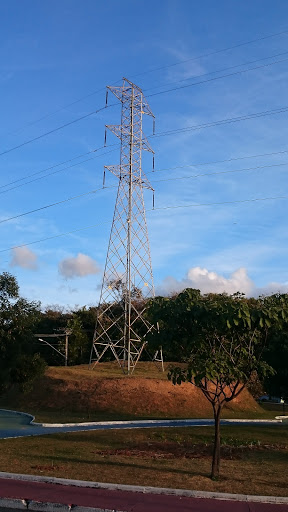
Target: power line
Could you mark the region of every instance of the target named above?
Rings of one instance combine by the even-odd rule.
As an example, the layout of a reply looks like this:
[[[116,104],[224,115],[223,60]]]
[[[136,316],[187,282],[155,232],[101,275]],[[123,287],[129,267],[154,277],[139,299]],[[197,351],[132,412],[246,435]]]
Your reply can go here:
[[[145,174],[147,174],[159,172],[184,168],[202,166],[228,162],[233,161],[252,158],[272,156],[288,153],[288,150],[282,150],[280,151],[267,153],[263,153],[251,155],[247,155],[240,157],[236,157],[222,160],[206,162],[200,162],[179,166],[163,168],[164,169],[155,169],[154,171],[150,171]],[[103,146],[82,154],[76,156],[69,159],[53,165],[46,168],[27,175],[21,178],[14,180],[2,185],[0,185],[0,189],[4,188],[29,178],[68,163],[74,160],[88,155],[96,152],[102,149],[107,148],[114,146],[116,150],[116,147],[120,144],[108,144],[110,145]],[[74,166],[74,163],[72,166],[68,166],[55,172],[61,172],[70,168]],[[85,162],[91,160],[89,159],[76,163],[75,166],[79,164],[80,165]],[[38,179],[45,178],[55,173],[49,173]],[[111,152],[110,151],[99,155],[99,157],[103,156]],[[12,190],[12,188],[7,190]],[[0,194],[2,193],[0,190]]]
[[[288,196],[273,196],[275,197],[256,198],[240,200],[227,201],[217,202],[202,203],[185,205],[177,205],[161,207],[156,207],[148,210],[146,211],[174,209],[182,208],[199,207],[206,206],[219,205],[244,203],[255,202],[265,201],[272,200],[287,199],[288,197]]]
[[[61,162],[53,165],[41,170],[34,172],[23,177],[9,182],[0,186],[0,189],[19,182],[29,178],[60,166],[70,162],[77,159],[99,151],[102,149],[108,148],[110,147],[120,145],[118,144],[111,144],[109,145],[103,146],[94,149],[85,153],[80,154],[76,156]],[[51,174],[46,174],[43,178],[50,175]],[[62,169],[58,171],[61,173]],[[105,152],[103,155],[108,154]],[[69,168],[70,167],[66,167],[65,169]],[[99,157],[102,156],[100,154]],[[79,162],[79,164],[81,163],[83,162]]]
[[[187,78],[174,81],[171,81],[167,82],[151,87],[144,89],[144,92],[163,87],[168,84],[169,85],[175,84],[183,82],[186,82],[195,78],[198,78],[221,72],[227,71],[234,68],[251,64],[270,59],[284,55],[287,55],[287,51],[270,56],[266,57],[265,57],[239,64],[220,69],[196,75],[193,75]]]
[[[257,42],[263,40],[270,38],[276,37],[288,33],[288,31],[286,30],[273,34],[272,34],[255,39],[251,40],[221,49],[217,50],[204,54],[198,55],[198,56],[183,60],[174,63],[149,70],[132,75],[131,78],[132,78],[157,71],[175,66],[181,64],[197,60],[224,52],[237,48]]]
[[[154,180],[153,183],[163,182],[167,181],[171,181],[187,179],[195,178],[203,176],[209,176],[223,174],[228,174],[232,173],[243,172],[253,170],[257,170],[267,168],[271,168],[283,166],[287,166],[288,162],[283,162],[285,163],[280,163],[261,166],[252,167],[239,169],[228,170],[222,171],[218,171],[206,173],[202,173],[188,176],[182,176],[180,177],[176,176],[169,178],[165,178],[158,180]]]
[[[87,159],[73,164],[47,174],[43,176],[38,177],[21,184],[15,185],[5,190],[0,191],[0,195],[10,191],[24,186],[48,177],[64,171],[68,169],[72,168],[87,162],[103,156],[112,152],[115,149],[111,150],[101,154],[102,155],[97,155]],[[4,184],[0,189],[1,188],[5,186]],[[22,180],[26,178],[24,178],[20,179]],[[44,171],[40,171],[38,172],[42,172]],[[16,181],[20,181],[20,180],[16,180]],[[93,150],[96,151],[98,150]]]
[[[18,145],[8,149],[0,153],[0,156],[4,155],[22,147],[42,138],[46,136],[56,132],[81,120],[88,118],[88,117],[98,113],[101,111],[111,107],[118,104],[119,103],[115,103],[108,106],[106,106],[102,107],[95,111],[91,112],[71,121],[42,134],[26,141]]]
[[[148,136],[147,138],[153,138],[171,135],[173,135],[176,133],[185,133],[191,131],[232,123],[253,119],[266,116],[275,114],[284,113],[288,111],[288,107],[286,106],[275,109],[264,111],[256,112],[256,113],[219,120],[209,123],[200,124],[163,132]],[[113,144],[106,146],[102,146],[91,151],[75,157],[60,164],[56,164],[46,169],[48,170],[63,164],[63,163],[71,161],[82,156],[90,154],[100,149],[114,146],[115,148],[119,146],[119,144]],[[34,173],[23,178],[16,180],[5,185],[0,186],[2,188],[42,172],[45,172],[45,170],[41,170]],[[288,151],[283,151],[277,152],[263,155],[278,154],[283,153]],[[228,159],[221,162],[236,160],[237,159]],[[50,173],[47,175],[43,176],[43,178],[50,175],[55,173]],[[254,157],[259,156],[264,156],[262,155],[254,155]],[[196,164],[199,165],[206,165],[204,164]],[[216,161],[211,163],[217,163]],[[18,188],[17,186],[12,188]],[[87,159],[86,161],[91,160]]]
[[[237,75],[254,70],[270,66],[278,63],[287,62],[288,58],[270,63],[263,64],[263,65],[238,71],[217,77],[215,77],[190,84],[183,85],[178,87],[171,88],[164,91],[161,91],[147,95],[146,98],[150,97],[163,94],[190,87],[204,83],[213,81],[232,76]],[[73,124],[91,116],[91,115],[96,114],[108,107],[104,106],[97,110],[84,115],[80,117],[62,125],[22,143],[18,145],[8,149],[0,153],[0,156],[4,155],[22,147],[53,133],[54,133]],[[118,104],[116,103],[108,105],[111,107]]]
[[[195,125],[164,132],[161,132],[154,135],[149,136],[146,138],[154,138],[187,131],[190,131],[207,128],[223,124],[242,121],[273,114],[282,113],[287,111],[288,107],[280,107],[279,109],[257,112],[253,114],[232,118],[224,119],[209,123],[199,125]],[[81,154],[62,162],[49,167],[43,170],[37,171],[24,177],[12,181],[0,186],[0,189],[8,186],[41,173],[59,166],[72,161],[81,157],[88,155],[101,149],[112,147],[118,148],[119,144],[111,144],[104,146],[102,146],[86,153]],[[249,157],[243,156],[245,157],[231,158],[231,159],[207,163],[207,164],[222,163],[229,161],[247,158],[252,158],[260,156],[264,156],[275,155],[288,152],[286,150],[284,151],[254,155]],[[207,165],[204,163],[200,163],[194,165]],[[43,178],[47,177],[45,175]]]
[[[27,123],[24,127],[12,132],[9,132],[7,135],[18,133],[22,131],[27,127],[31,126],[59,112],[64,110],[69,107],[74,105],[94,95],[98,94],[98,93],[106,90],[106,86],[96,90],[91,93],[84,95],[84,96],[73,101],[64,106],[58,108],[57,110],[43,116],[31,122]],[[119,81],[118,79],[118,81],[113,83],[112,85],[116,85]]]
[[[262,65],[242,70],[237,71],[227,74],[205,80],[200,80],[202,81],[191,83],[193,84],[188,84],[177,87],[171,88],[164,91],[161,91],[150,94],[146,96],[147,98],[174,91],[179,90],[208,82],[209,82],[225,78],[255,70],[274,65],[279,63],[286,62],[288,59],[287,57],[286,59],[282,59],[271,63],[267,63]]]
[[[173,135],[176,133],[183,133],[195,130],[206,128],[243,121],[266,116],[280,113],[284,113],[288,111],[288,106],[284,106],[286,107],[281,107],[277,109],[273,109],[265,111],[262,111],[251,114],[218,120],[214,122],[207,123],[196,125],[192,125],[184,128],[180,128],[173,130],[162,132],[152,135],[151,135],[146,138],[155,138],[169,135]]]
[[[171,135],[178,133],[183,133],[196,130],[227,124],[243,121],[275,114],[283,113],[288,111],[288,107],[281,107],[281,108],[258,112],[253,114],[224,119],[209,123],[195,125],[159,133],[157,134],[148,136],[147,139]],[[4,185],[0,186],[2,188],[37,174],[46,171],[42,170]],[[101,147],[83,154],[82,156],[90,154],[100,149],[112,147],[116,148],[120,144],[112,144],[110,145]],[[286,153],[287,151],[282,151],[256,155],[252,155],[251,157],[276,155],[277,154]],[[211,163],[218,163],[248,158],[250,157],[238,157]],[[57,164],[46,169],[48,170],[63,164],[64,162]],[[18,187],[15,186],[0,193],[3,193]],[[68,162],[80,157],[81,155],[78,156],[66,161]],[[55,173],[50,173],[38,179],[44,178]],[[78,163],[80,164],[92,159],[92,158]],[[75,166],[73,165],[66,167],[69,168]],[[205,163],[196,165],[206,165]],[[54,172],[60,172],[65,169]],[[30,182],[23,184],[24,185],[29,184]],[[32,182],[37,180],[31,180]]]
[[[24,247],[49,240],[76,233],[77,232],[92,228],[106,223],[110,223],[112,221],[105,220],[101,221],[101,222],[81,228],[77,229],[67,232],[61,233],[57,235],[55,235],[30,242],[28,242],[24,244],[16,245],[9,248],[0,250],[0,253],[7,252],[11,250]]]
[[[46,119],[57,113],[62,111],[69,107],[74,105],[79,102],[93,95],[105,90],[105,87],[101,87],[103,88],[97,90],[90,94],[88,94],[79,99],[74,101],[70,103],[65,106],[61,107],[58,109],[35,120],[27,123],[25,126],[17,130],[5,134],[6,136],[16,134],[22,132],[26,128],[34,125],[41,121]]]
[[[155,72],[160,70],[165,69],[172,67],[203,58],[213,55],[221,53],[260,41],[286,34],[288,33],[288,31],[282,31],[277,33],[264,36],[241,43],[228,47],[204,54],[199,55],[188,59],[180,60],[171,64],[166,65],[148,70],[132,75],[131,78]],[[35,124],[51,116],[92,96],[97,94],[105,89],[105,87],[102,87],[75,100],[61,107],[56,110],[37,119],[29,123],[25,126],[30,126]],[[20,128],[22,129],[9,133],[8,135],[21,131],[25,128]],[[120,81],[118,80],[111,85],[114,85]]]
[[[184,208],[197,207],[217,205],[234,204],[240,204],[272,200],[288,199],[288,196],[276,196],[272,197],[260,198],[255,198],[242,200],[230,201],[216,202],[206,203],[202,203],[186,205],[178,205],[159,207],[154,208],[146,210],[150,212],[155,211],[163,210]],[[98,223],[88,226],[67,232],[62,233],[30,242],[18,245],[12,246],[8,248],[0,250],[0,253],[7,252],[13,249],[24,247],[38,243],[68,235],[77,232],[88,229],[111,222],[110,220],[104,220]],[[108,188],[113,188],[111,187],[105,187]]]
[[[44,210],[64,203],[77,199],[90,195],[94,194],[99,191],[104,189],[104,187],[100,187],[102,188],[95,189],[91,191],[75,196],[50,204],[31,210],[8,218],[2,219],[0,220],[0,224],[25,216],[29,214]],[[106,188],[115,188],[116,186],[117,185],[113,186],[105,187]]]
[[[9,182],[0,186],[0,189],[19,182],[24,180],[25,179],[29,178],[42,173],[60,166],[70,162],[74,160],[90,154],[103,148],[104,146],[101,147],[96,149],[82,154],[71,158],[65,161],[63,161],[57,164],[55,164],[46,168],[27,175],[23,177]]]
[[[188,164],[179,166],[163,168],[161,169],[156,169],[152,171],[145,173],[148,174],[155,173],[170,170],[180,169],[190,167],[195,167],[208,165],[212,165],[216,164],[223,163],[240,160],[252,158],[264,157],[271,156],[288,153],[288,150],[282,150],[277,152],[263,153],[252,155],[247,155],[240,157],[236,157],[222,160],[198,163]]]
[[[239,172],[243,172],[251,170],[258,170],[260,169],[278,167],[288,165],[288,161],[284,163],[272,164],[261,166],[251,167],[242,169],[238,169],[222,171],[217,171],[209,173],[204,173],[195,175],[167,178],[162,179],[153,181],[154,183],[187,179],[195,178],[203,176],[209,176],[213,175],[234,173]],[[113,188],[117,188],[117,185],[111,185],[113,186],[103,187],[69,198],[35,209],[17,215],[6,219],[0,220],[0,224],[39,211],[46,209],[77,199],[81,198],[85,196],[93,194],[101,190],[109,189]]]
[[[159,182],[166,181],[181,179],[195,178],[199,176],[205,176],[221,174],[239,172],[256,169],[259,169],[287,165],[288,163],[288,162],[268,165],[263,166],[251,167],[243,169],[230,170],[199,174],[190,176],[168,178],[154,181],[155,183]],[[40,177],[31,180],[22,184],[19,184],[0,192],[2,194],[21,187],[31,183],[45,178],[55,174],[74,167],[103,156],[112,152],[114,149],[104,153],[76,163],[58,170],[52,172]],[[209,165],[204,163],[202,164],[197,164],[182,166],[175,167],[163,169],[159,169],[147,172],[146,175],[151,174],[155,175],[155,173],[168,170],[179,169],[200,165]],[[239,159],[248,158],[253,158],[248,156],[239,158]],[[231,161],[231,159],[223,161]],[[238,160],[236,158],[232,160]]]

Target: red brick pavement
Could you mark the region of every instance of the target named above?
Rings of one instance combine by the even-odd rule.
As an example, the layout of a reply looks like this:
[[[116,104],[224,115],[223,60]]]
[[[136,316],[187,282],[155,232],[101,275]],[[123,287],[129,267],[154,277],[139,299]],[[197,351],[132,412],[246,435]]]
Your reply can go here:
[[[200,498],[183,497],[179,496],[154,494],[86,487],[81,487],[66,485],[9,479],[4,479],[0,478],[0,497],[5,498],[14,498],[45,502],[75,505],[94,508],[102,508],[110,510],[125,512],[245,512],[288,512],[288,505],[250,502],[231,501]]]

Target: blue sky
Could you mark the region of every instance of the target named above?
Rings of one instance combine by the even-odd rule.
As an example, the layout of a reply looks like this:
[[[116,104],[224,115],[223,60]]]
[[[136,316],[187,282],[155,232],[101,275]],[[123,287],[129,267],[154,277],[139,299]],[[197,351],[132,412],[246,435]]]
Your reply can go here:
[[[12,0],[0,3],[0,153],[8,150],[102,107],[105,101],[105,87],[127,77],[142,88],[156,117],[156,134],[287,107],[288,49],[288,4],[284,0],[243,2],[205,0],[200,3],[188,0],[151,2],[72,0],[41,2]],[[288,166],[287,115],[286,111],[243,121],[223,124],[149,139],[155,151],[155,173],[151,175],[151,159],[145,158],[143,167],[155,189],[156,210],[152,211],[151,193],[146,195],[147,216],[156,291],[164,294],[190,286],[203,290],[230,293],[240,290],[250,295],[288,290],[287,172]],[[5,219],[102,187],[103,166],[119,163],[119,148],[108,148],[72,161],[78,165],[62,170],[67,164],[19,181],[23,178],[103,146],[105,124],[120,123],[120,104],[0,156],[0,228],[1,232],[0,257],[1,270],[16,274],[23,295],[47,305],[58,304],[70,307],[97,304],[117,188],[109,189],[10,220]],[[196,82],[204,83],[157,95],[153,93]],[[152,127],[148,119],[144,127],[147,135],[151,135]],[[259,66],[252,70],[213,80],[218,77]],[[57,170],[61,171],[36,181],[31,180]],[[107,185],[116,185],[115,177],[108,176]],[[109,133],[108,145],[118,141]],[[73,231],[70,235],[56,236]]]

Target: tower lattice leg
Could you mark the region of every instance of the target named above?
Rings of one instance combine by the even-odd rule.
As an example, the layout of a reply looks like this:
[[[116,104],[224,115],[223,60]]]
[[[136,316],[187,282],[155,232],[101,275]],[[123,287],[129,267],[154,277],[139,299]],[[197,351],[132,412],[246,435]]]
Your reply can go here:
[[[116,166],[105,166],[108,170],[118,177],[119,183],[101,291],[99,307],[92,348],[90,362],[95,364],[101,360],[109,349],[125,373],[132,373],[146,345],[146,334],[154,328],[145,317],[145,309],[146,299],[154,296],[154,286],[148,234],[143,193],[144,188],[154,191],[142,170],[142,150],[154,153],[142,131],[142,118],[144,114],[154,117],[141,89],[125,78],[121,87],[107,87],[122,102],[121,119],[121,125],[105,126],[120,139],[121,146],[120,157],[120,164]]]

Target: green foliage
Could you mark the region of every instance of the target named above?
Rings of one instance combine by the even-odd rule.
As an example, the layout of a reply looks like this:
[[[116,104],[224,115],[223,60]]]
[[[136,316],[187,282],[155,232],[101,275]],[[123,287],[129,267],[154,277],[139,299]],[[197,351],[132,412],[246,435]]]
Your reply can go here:
[[[13,382],[18,384],[21,391],[25,393],[31,390],[33,386],[33,382],[38,378],[43,375],[47,366],[40,354],[36,354],[32,355],[23,355],[18,359],[17,364],[11,371]]]
[[[267,346],[266,347],[263,356],[267,362],[275,369],[275,375],[265,378],[264,383],[265,391],[272,396],[282,397],[288,402],[288,326],[286,326],[281,330],[270,329]]]
[[[89,356],[91,348],[92,340],[88,337],[86,332],[84,331],[82,322],[80,316],[75,312],[72,317],[68,322],[67,327],[72,332],[69,336],[69,351],[68,360],[70,365],[87,363],[89,360]]]
[[[278,294],[257,299],[247,299],[240,293],[229,296],[225,294],[208,294],[201,296],[199,290],[187,289],[175,297],[169,298],[158,297],[150,302],[149,312],[154,322],[159,321],[160,333],[151,337],[162,345],[165,353],[168,349],[174,360],[186,361],[186,365],[172,367],[167,377],[175,384],[181,385],[182,382],[189,382],[198,387],[213,407],[215,423],[215,436],[211,477],[218,478],[220,463],[220,416],[223,405],[237,397],[255,374],[261,379],[273,374],[273,368],[262,358],[270,328],[279,331],[286,325],[288,317],[288,296]]]
[[[154,340],[163,345],[163,349],[174,351],[174,360],[185,361],[189,364],[185,370],[179,367],[170,372],[170,378],[176,383],[187,380],[200,387],[202,382],[210,381],[214,385],[221,386],[222,399],[225,386],[231,387],[235,383],[247,384],[252,374],[256,372],[259,378],[265,377],[273,372],[270,366],[263,358],[263,350],[271,325],[276,329],[281,328],[288,318],[288,303],[287,296],[275,295],[266,298],[262,297],[258,299],[246,299],[240,294],[229,296],[225,294],[208,294],[201,296],[199,290],[187,289],[176,297],[170,298],[158,297],[150,303],[150,313],[154,321],[160,318],[160,333],[153,336]],[[207,398],[211,394],[206,390]],[[230,395],[224,399],[231,400]]]
[[[33,361],[33,328],[39,317],[39,303],[34,302],[30,302],[19,296],[19,288],[15,277],[6,272],[0,275],[0,390],[2,391],[12,386],[15,382],[16,369],[18,369],[18,374],[21,366],[21,362],[25,361],[26,370],[29,364],[25,357],[29,358],[31,355],[31,371],[33,374],[33,364],[37,366],[37,361]],[[22,379],[22,383],[24,386],[25,377],[23,372]],[[31,373],[28,379],[32,380]]]

